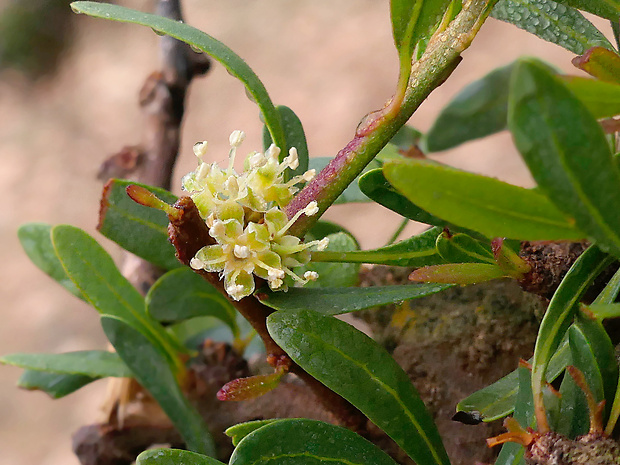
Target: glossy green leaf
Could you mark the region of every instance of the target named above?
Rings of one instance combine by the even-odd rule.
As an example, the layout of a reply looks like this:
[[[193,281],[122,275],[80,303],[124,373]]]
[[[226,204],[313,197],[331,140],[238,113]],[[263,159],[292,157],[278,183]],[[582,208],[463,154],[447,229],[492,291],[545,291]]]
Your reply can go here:
[[[88,234],[76,227],[65,225],[52,227],[51,237],[56,252],[67,274],[80,290],[90,304],[102,314],[120,317],[148,337],[151,342],[167,355],[171,366],[176,366],[179,371],[183,370],[182,365],[177,355],[177,350],[183,350],[177,342],[165,331],[161,325],[146,314],[144,299],[139,293],[120,272],[107,252]]]
[[[428,132],[425,140],[427,149],[432,152],[445,150],[459,145],[465,142],[493,134],[506,129],[509,82],[514,63],[494,70],[482,78],[470,84],[457,94],[448,105],[444,107]]]
[[[443,232],[437,237],[436,246],[439,253],[448,263],[467,263],[471,262],[484,263],[496,265],[494,257],[489,244],[485,244],[472,238],[468,234],[458,233],[452,235],[446,232]]]
[[[396,465],[393,459],[375,445],[348,429],[315,420],[305,419],[286,419],[270,423],[254,431],[242,439],[233,453],[229,461],[229,465],[250,465],[271,462],[292,465],[314,465],[324,463],[331,463],[335,465]]]
[[[267,324],[269,332],[279,346],[283,348],[292,359],[311,375],[350,402],[393,439],[418,465],[437,464],[450,464],[440,437],[431,417],[407,375],[378,343],[346,323],[332,317],[326,317],[310,311],[290,312],[275,312],[268,317]]]
[[[594,79],[572,76],[562,76],[563,81],[566,85],[588,109],[595,118],[605,118],[612,117],[620,113],[620,85]]]
[[[126,188],[130,185],[139,185],[154,193],[159,198],[169,204],[176,202],[177,197],[165,190],[125,180],[112,179],[106,184],[101,201],[100,219],[98,229],[103,235],[115,242],[125,249],[146,260],[164,269],[174,269],[182,266],[175,256],[174,248],[168,239],[168,217],[163,211],[138,204],[127,195]]]
[[[0,357],[0,363],[28,369],[62,374],[83,375],[94,378],[109,377],[132,377],[132,373],[122,361],[117,354],[112,352],[92,350],[93,351],[80,351],[57,354],[40,353],[36,354],[18,353]]]
[[[137,457],[135,464],[138,465],[224,465],[223,463],[211,457],[201,454],[184,450],[162,448],[164,449],[150,449],[143,452]]]
[[[40,223],[29,223],[21,226],[18,230],[18,237],[24,251],[33,263],[40,269],[74,295],[84,300],[84,298],[73,282],[67,275],[54,250],[51,240],[51,225]]]
[[[579,300],[592,282],[613,260],[594,246],[590,246],[576,261],[565,276],[551,300],[541,323],[537,337],[532,364],[532,389],[537,397],[537,402],[542,403],[542,392],[549,361],[571,323],[577,309]]]
[[[276,292],[258,293],[262,303],[274,309],[288,311],[311,310],[324,315],[336,315],[407,300],[429,296],[453,286],[442,284],[412,284],[410,285],[378,286],[360,288],[356,287],[338,288],[324,288],[310,289],[305,287],[299,288],[291,288],[287,293]]]
[[[391,0],[391,17],[393,34],[396,47],[399,53],[402,68],[411,66],[411,61],[414,50],[418,43],[424,39],[428,39],[441,20],[450,0]]]
[[[583,371],[591,389],[597,396],[598,400],[606,399],[607,413],[611,407],[618,383],[619,369],[614,346],[607,332],[600,321],[591,318],[578,311],[574,326],[571,330],[571,337],[576,348],[573,353],[573,364]],[[600,378],[600,386],[596,384]]]
[[[574,240],[583,238],[583,234],[572,226],[570,221],[543,195],[535,190],[527,189],[502,182],[496,179],[462,171],[430,161],[422,160],[400,160],[386,163],[383,169],[385,177],[397,190],[414,204],[459,226],[475,230],[489,237],[503,237],[526,240]]]
[[[216,289],[199,275],[189,268],[185,267],[180,269],[172,270],[165,274],[152,285],[146,297],[147,312],[155,319],[162,322],[176,322],[200,316],[213,316],[226,323],[231,329],[236,338],[240,332],[236,322],[236,311],[230,302]]]
[[[226,429],[224,433],[231,438],[232,444],[236,447],[243,438],[247,436],[247,435],[264,426],[282,420],[278,419],[270,419],[266,420],[258,420],[246,422],[239,424],[233,426]]]
[[[611,83],[620,84],[620,55],[614,51],[601,47],[595,47],[588,50],[581,56],[575,58],[571,61],[575,66],[602,81]]]
[[[299,159],[299,165],[297,169],[293,170],[287,169],[284,174],[287,180],[296,175],[301,175],[307,171],[309,160],[309,153],[305,134],[302,123],[296,114],[289,107],[283,106],[277,106],[276,108],[279,113],[285,135],[287,146],[282,148],[280,156],[281,159],[288,155],[289,149],[294,147],[297,151]],[[263,143],[265,151],[273,142],[270,133],[266,125],[264,126],[263,133]]]
[[[620,256],[620,215],[616,215],[616,206],[620,204],[620,172],[614,162],[602,128],[583,104],[564,86],[559,78],[553,75],[543,66],[534,60],[529,59],[520,61],[513,75],[509,108],[509,126],[516,144],[539,187],[556,205],[568,215],[575,218],[577,227],[596,241],[599,247]]]
[[[74,392],[99,378],[93,378],[88,376],[52,373],[32,370],[25,370],[19,379],[17,384],[20,388],[28,390],[39,390],[45,392],[54,399],[61,398]]]
[[[585,11],[617,23],[620,16],[620,2],[617,0],[562,0],[561,2],[574,8]]]
[[[620,291],[620,268],[614,274],[610,280],[607,283],[602,291],[598,295],[592,304],[610,304],[614,302]]]
[[[383,170],[379,168],[371,170],[361,176],[358,183],[361,191],[369,198],[383,206],[409,219],[423,223],[436,226],[443,227],[449,226],[448,222],[429,213],[424,210],[410,201],[393,187],[387,180],[384,175]]]
[[[444,259],[438,253],[436,247],[436,241],[438,234],[442,231],[438,228],[431,228],[429,230],[410,238],[388,246],[370,250],[346,252],[335,252],[329,251],[313,252],[312,257],[312,261],[319,262],[347,262],[381,264],[396,266],[418,267],[437,264],[444,263]]]
[[[345,263],[311,262],[307,265],[294,270],[298,275],[302,275],[306,271],[315,271],[320,275],[316,281],[311,281],[304,285],[305,289],[318,288],[327,288],[355,286],[359,279],[359,269],[360,265],[356,263]],[[358,247],[357,241],[346,233],[341,232],[333,234],[327,236],[329,243],[325,251],[334,253],[352,251],[356,250]]]
[[[554,428],[557,432],[571,438],[587,433],[589,425],[588,407],[586,399],[582,391],[576,384],[572,377],[567,374],[562,381],[559,391],[561,397],[560,402],[560,408],[558,416],[559,420]]]
[[[141,12],[115,5],[88,1],[78,1],[71,4],[73,11],[95,17],[136,24],[149,27],[158,33],[165,34],[188,44],[194,48],[206,53],[222,64],[231,75],[241,81],[256,102],[262,114],[263,119],[268,128],[273,139],[278,147],[286,147],[286,139],[282,127],[279,114],[272,102],[262,82],[246,62],[225,45],[207,34],[185,23],[155,15]]]
[[[519,379],[518,370],[515,370],[492,384],[482,389],[475,392],[457,404],[456,412],[463,412],[471,414],[473,417],[478,418],[485,422],[489,422],[506,417],[514,411],[519,387]],[[570,350],[567,337],[560,345],[550,360],[546,376],[547,382],[552,382],[563,372],[565,368],[571,361]]]
[[[578,11],[571,7],[556,2],[552,0],[499,0],[492,11],[491,16],[497,19],[514,24],[518,27],[534,34],[544,40],[554,43],[579,55],[584,53],[589,48],[599,46],[612,49],[611,45],[600,31]]]
[[[104,315],[101,319],[101,324],[108,339],[122,359],[132,371],[137,381],[152,395],[175,426],[190,449],[197,452],[209,455],[215,455],[215,448],[208,429],[199,413],[184,396],[182,391],[165,355],[142,333],[121,318]]]

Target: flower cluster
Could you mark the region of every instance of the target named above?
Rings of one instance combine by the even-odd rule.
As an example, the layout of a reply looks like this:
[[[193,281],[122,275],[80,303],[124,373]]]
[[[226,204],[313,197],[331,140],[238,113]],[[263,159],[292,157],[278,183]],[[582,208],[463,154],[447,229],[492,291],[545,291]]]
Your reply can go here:
[[[303,214],[310,216],[318,212],[317,202],[311,202],[290,220],[283,210],[297,191],[296,184],[309,181],[315,176],[315,170],[310,170],[285,182],[284,173],[286,169],[296,169],[299,165],[297,151],[293,147],[281,163],[279,159],[280,149],[273,145],[264,153],[252,152],[246,157],[243,172],[239,175],[233,167],[237,149],[246,137],[242,131],[234,131],[230,137],[229,165],[223,170],[215,163],[205,163],[204,158],[207,151],[207,142],[196,143],[194,151],[199,160],[198,168],[183,178],[183,187],[190,195],[205,221],[216,244],[203,247],[190,262],[191,268],[222,273],[224,280],[225,291],[234,299],[238,300],[251,294],[255,288],[254,275],[266,280],[272,290],[287,290],[287,281],[302,285],[318,277],[316,272],[307,271],[301,278],[290,269],[308,263],[312,246],[322,251],[327,245],[328,239],[303,243],[298,237],[286,234],[294,222]]]

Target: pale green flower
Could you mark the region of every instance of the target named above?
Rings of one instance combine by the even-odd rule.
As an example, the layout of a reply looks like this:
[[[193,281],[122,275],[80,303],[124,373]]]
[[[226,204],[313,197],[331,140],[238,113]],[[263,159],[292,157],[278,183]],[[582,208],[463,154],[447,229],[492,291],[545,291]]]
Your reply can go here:
[[[223,170],[215,163],[209,164],[204,161],[207,150],[207,142],[202,142],[194,145],[194,151],[200,162],[197,169],[183,178],[183,188],[189,192],[217,244],[203,247],[189,263],[192,268],[221,273],[226,291],[233,299],[238,300],[251,294],[255,289],[254,275],[266,280],[272,290],[284,290],[288,288],[285,278],[289,277],[297,286],[318,278],[317,272],[306,272],[303,277],[297,275],[290,269],[309,263],[311,246],[321,250],[327,246],[328,239],[304,243],[298,237],[285,234],[294,222],[303,214],[310,216],[318,212],[317,202],[312,202],[289,220],[282,208],[288,204],[297,190],[296,184],[310,181],[315,175],[314,169],[284,182],[285,169],[296,169],[299,165],[297,151],[293,148],[281,163],[278,158],[280,151],[274,144],[265,153],[253,152],[246,157],[244,172],[238,175],[233,167],[236,151],[246,137],[242,131],[234,131],[230,137],[229,166]]]

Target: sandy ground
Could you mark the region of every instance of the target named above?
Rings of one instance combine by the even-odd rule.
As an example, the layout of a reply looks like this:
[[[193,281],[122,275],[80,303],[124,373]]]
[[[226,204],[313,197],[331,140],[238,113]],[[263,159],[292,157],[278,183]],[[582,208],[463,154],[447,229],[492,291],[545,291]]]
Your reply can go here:
[[[21,351],[55,352],[104,347],[104,341],[96,313],[40,273],[23,254],[16,237],[17,226],[29,221],[75,224],[100,237],[94,230],[101,186],[94,178],[101,161],[124,145],[138,142],[141,129],[136,96],[146,75],[157,67],[157,36],[147,29],[80,17],[78,37],[55,78],[31,87],[9,72],[0,76],[0,194],[5,201],[0,220],[0,286],[3,319],[0,325],[0,354]],[[396,79],[396,54],[392,45],[387,0],[349,0],[304,2],[228,0],[186,0],[186,20],[220,39],[247,60],[264,82],[274,101],[295,109],[305,126],[312,156],[333,155],[349,141],[360,118],[389,99]],[[96,420],[105,382],[96,383],[67,398],[53,402],[42,394],[19,391],[14,386],[21,370],[4,366],[0,371],[0,464],[77,465],[71,450],[70,435],[81,425]],[[180,164],[175,175],[179,186],[180,177],[196,165],[190,148],[196,140],[208,139],[213,158],[226,158],[228,133],[237,128],[247,131],[246,150],[259,149],[261,127],[256,106],[247,99],[242,87],[217,65],[209,76],[195,83],[191,91]],[[421,130],[427,129],[442,106],[466,83],[523,54],[537,55],[569,71],[571,54],[493,19],[487,23],[449,82],[437,90],[411,120]],[[519,184],[530,184],[529,176],[504,133],[442,155],[440,160]],[[399,219],[380,207],[336,207],[327,217],[343,222],[359,235],[364,248],[382,245],[397,225]],[[123,4],[148,11],[152,1],[126,0]],[[101,241],[115,254],[112,243]]]

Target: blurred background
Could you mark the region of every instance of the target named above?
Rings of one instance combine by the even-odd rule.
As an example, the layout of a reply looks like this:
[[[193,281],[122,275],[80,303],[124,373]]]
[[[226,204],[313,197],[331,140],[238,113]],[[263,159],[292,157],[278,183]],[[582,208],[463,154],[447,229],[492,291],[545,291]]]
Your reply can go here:
[[[25,222],[69,223],[87,229],[118,258],[118,250],[95,231],[102,183],[95,176],[103,160],[124,146],[139,142],[142,127],[137,95],[147,75],[158,68],[158,37],[150,29],[72,15],[67,0],[0,0],[0,195],[4,205],[0,219],[0,289],[1,295],[0,354],[15,352],[58,352],[105,347],[96,313],[41,273],[23,254],[15,232]],[[287,0],[184,0],[185,21],[223,41],[245,59],[263,81],[275,103],[292,107],[304,124],[312,156],[332,156],[350,140],[360,119],[368,112],[380,108],[391,95],[397,76],[397,58],[391,35],[388,0],[291,1]],[[63,399],[53,401],[42,393],[21,391],[14,386],[22,370],[0,366],[0,464],[77,465],[71,450],[71,435],[79,426],[100,420],[99,407],[107,382],[97,382]],[[189,96],[180,159],[173,181],[179,194],[181,176],[196,167],[191,145],[200,140],[208,140],[213,161],[227,158],[229,132],[242,128],[248,135],[242,151],[260,150],[261,125],[256,106],[247,98],[241,85],[216,64],[206,77],[194,81]],[[449,81],[434,92],[410,121],[419,130],[428,130],[439,110],[467,83],[524,54],[536,55],[570,72],[572,54],[513,27],[490,18]],[[532,185],[528,173],[513,149],[509,134],[503,133],[436,156],[440,161],[522,185]],[[398,218],[380,206],[337,206],[326,216],[348,226],[366,248],[383,245],[398,225]],[[120,5],[153,12],[156,0],[117,0]],[[610,28],[600,22],[596,23],[608,34]]]

